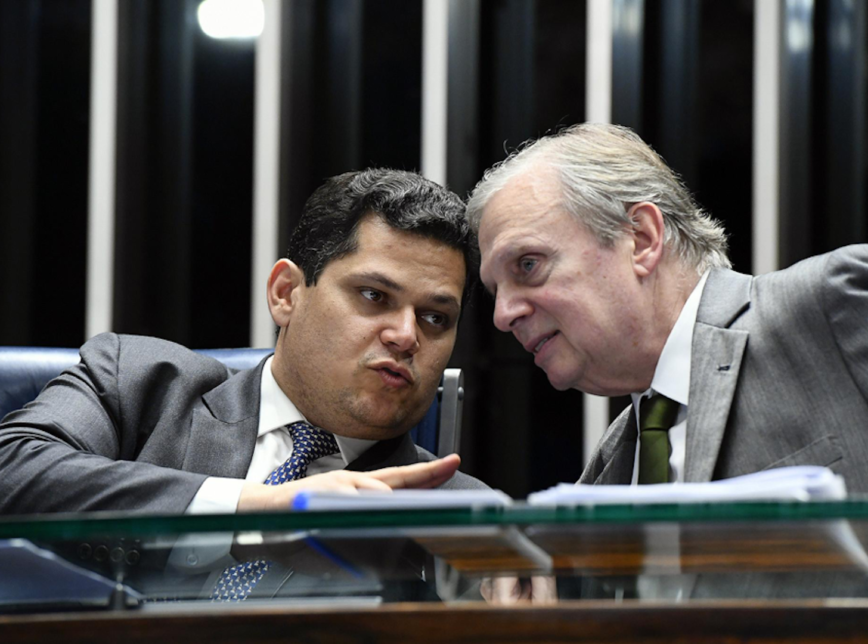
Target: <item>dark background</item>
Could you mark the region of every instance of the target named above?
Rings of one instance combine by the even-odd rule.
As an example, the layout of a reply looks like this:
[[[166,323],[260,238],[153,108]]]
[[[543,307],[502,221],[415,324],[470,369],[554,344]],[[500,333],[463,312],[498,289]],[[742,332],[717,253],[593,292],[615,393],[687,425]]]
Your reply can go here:
[[[123,0],[120,4],[117,211],[114,330],[160,336],[197,348],[246,346],[249,342],[254,74],[254,41],[215,41],[202,33],[195,19],[196,0]],[[89,0],[2,0],[0,14],[0,345],[79,346],[84,340],[91,14]],[[753,0],[615,0],[613,121],[635,128],[682,174],[702,205],[727,225],[736,270],[751,272],[752,213]],[[286,94],[282,149],[282,248],[308,194],[329,175],[373,165],[418,169],[420,159],[422,0],[295,0],[284,13]],[[818,0],[784,4],[784,33],[796,28],[809,36],[800,48],[782,45],[781,261],[784,265],[843,244],[866,241],[866,9],[862,2]],[[468,0],[452,4],[460,19],[450,43],[448,184],[464,197],[487,168],[521,142],[585,119],[586,5],[577,0]],[[556,393],[519,344],[491,327],[492,301],[479,293],[463,321],[453,364],[465,369],[467,389],[462,450],[467,470],[516,497],[579,475],[582,462],[582,396],[576,392]],[[628,30],[620,19],[629,14],[641,16],[639,32]]]

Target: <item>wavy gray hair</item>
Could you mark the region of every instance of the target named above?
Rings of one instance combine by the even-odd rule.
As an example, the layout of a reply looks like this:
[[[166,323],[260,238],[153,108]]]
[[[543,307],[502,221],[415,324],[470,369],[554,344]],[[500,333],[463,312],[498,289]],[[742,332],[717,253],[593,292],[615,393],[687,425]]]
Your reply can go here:
[[[731,267],[727,254],[726,234],[722,226],[699,207],[680,179],[665,163],[659,155],[629,128],[605,124],[586,123],[573,126],[558,133],[525,144],[500,163],[487,170],[471,194],[465,214],[473,230],[478,233],[482,213],[489,200],[513,178],[539,163],[556,170],[560,178],[565,208],[589,229],[603,246],[610,247],[632,224],[627,214],[632,205],[645,201],[654,203],[663,213],[665,232],[664,241],[685,266],[693,268],[701,275],[709,267]]]

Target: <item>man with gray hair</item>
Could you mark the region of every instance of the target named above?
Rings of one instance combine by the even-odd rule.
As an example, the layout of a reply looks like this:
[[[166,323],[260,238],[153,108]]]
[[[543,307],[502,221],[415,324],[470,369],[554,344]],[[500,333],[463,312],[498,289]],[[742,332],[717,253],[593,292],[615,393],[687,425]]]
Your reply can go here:
[[[827,466],[844,475],[849,491],[868,491],[868,474],[862,466],[868,456],[868,434],[857,421],[868,419],[868,337],[863,322],[868,316],[868,246],[850,246],[768,275],[753,277],[730,271],[723,228],[699,208],[686,188],[660,157],[627,127],[584,123],[529,144],[486,173],[471,196],[466,216],[480,239],[482,281],[495,298],[494,322],[499,330],[513,333],[558,390],[571,388],[603,396],[632,395],[633,403],[613,422],[592,456],[579,482],[609,484],[710,481],[782,466],[807,464]]]

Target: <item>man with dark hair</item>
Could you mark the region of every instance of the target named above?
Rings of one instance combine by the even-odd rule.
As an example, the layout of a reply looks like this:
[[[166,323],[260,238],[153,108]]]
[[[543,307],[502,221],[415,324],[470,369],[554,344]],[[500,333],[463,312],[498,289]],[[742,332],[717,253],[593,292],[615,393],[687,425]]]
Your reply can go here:
[[[274,354],[254,369],[235,373],[219,362],[163,340],[111,334],[98,335],[81,348],[81,362],[50,383],[35,402],[7,416],[0,425],[0,514],[110,510],[173,513],[226,512],[288,508],[299,489],[343,490],[424,487],[475,488],[484,485],[457,471],[458,456],[438,460],[411,442],[407,432],[420,420],[434,399],[441,374],[451,354],[474,251],[461,200],[447,190],[410,172],[368,169],[332,178],[309,199],[290,245],[290,256],[275,263],[268,282],[268,303],[279,333]],[[317,454],[300,466],[300,452]]]
[[[466,284],[465,297],[470,293],[478,262],[478,252],[475,242],[470,240],[471,229],[463,222],[464,205],[456,195],[416,174],[390,172],[379,170],[346,173],[329,179],[308,199],[304,214],[295,230],[289,246],[288,255],[303,270],[307,286],[315,285],[324,267],[331,261],[354,251],[358,244],[358,224],[367,213],[375,212],[394,229],[417,234],[438,241],[461,252],[464,259]]]

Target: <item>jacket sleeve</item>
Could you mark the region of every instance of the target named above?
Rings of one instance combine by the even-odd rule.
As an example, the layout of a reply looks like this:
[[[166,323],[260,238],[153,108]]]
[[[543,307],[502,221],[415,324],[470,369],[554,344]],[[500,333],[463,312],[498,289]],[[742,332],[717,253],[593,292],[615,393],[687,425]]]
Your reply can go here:
[[[861,244],[847,247],[835,253],[830,254],[827,269],[828,281],[830,288],[824,289],[824,306],[836,345],[853,381],[862,393],[863,398],[868,399],[868,310],[868,245]]]
[[[149,462],[141,458],[141,448],[145,439],[140,422],[125,417],[118,384],[118,371],[122,339],[115,334],[102,334],[81,348],[81,362],[49,383],[37,399],[3,419],[0,429],[0,515],[103,510],[182,513],[206,477]]]

